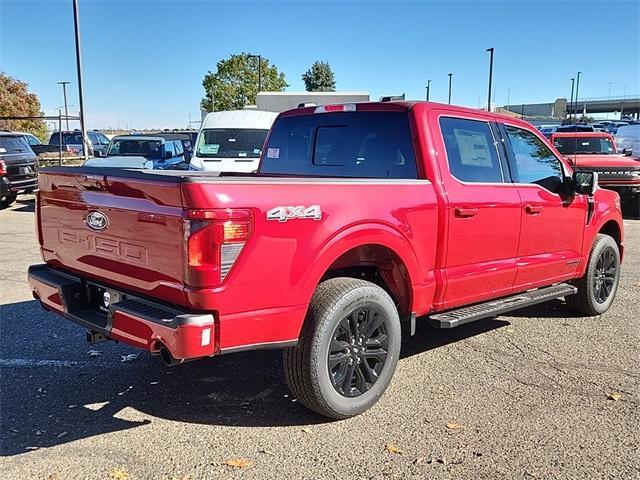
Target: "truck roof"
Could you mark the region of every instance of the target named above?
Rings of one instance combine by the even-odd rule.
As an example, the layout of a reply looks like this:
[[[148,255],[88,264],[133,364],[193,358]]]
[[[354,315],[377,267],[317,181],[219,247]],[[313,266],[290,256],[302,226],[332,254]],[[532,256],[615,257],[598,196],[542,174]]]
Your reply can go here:
[[[530,128],[534,128],[532,124],[526,121],[509,116],[488,112],[484,110],[439,103],[414,100],[415,101],[407,100],[408,101],[370,102],[365,102],[337,104],[305,107],[289,110],[280,114],[282,116],[286,116],[307,115],[312,114],[320,107],[329,108],[341,105],[356,105],[356,111],[406,111],[416,108],[427,110],[435,109],[448,111],[453,113],[481,115],[493,118],[497,120],[506,121],[513,124],[519,124]]]

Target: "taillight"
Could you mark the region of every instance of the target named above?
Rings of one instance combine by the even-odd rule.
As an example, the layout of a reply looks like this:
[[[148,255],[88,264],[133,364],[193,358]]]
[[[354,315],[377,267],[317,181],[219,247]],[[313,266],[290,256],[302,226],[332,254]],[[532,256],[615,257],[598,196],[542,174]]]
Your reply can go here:
[[[4,160],[0,159],[0,175],[6,175],[7,173],[6,163]]]
[[[222,209],[218,210],[186,210],[185,215],[186,261],[185,281],[188,285],[200,287],[212,287],[220,285],[227,276],[238,259],[243,248],[251,234],[252,226],[252,211],[243,209]]]

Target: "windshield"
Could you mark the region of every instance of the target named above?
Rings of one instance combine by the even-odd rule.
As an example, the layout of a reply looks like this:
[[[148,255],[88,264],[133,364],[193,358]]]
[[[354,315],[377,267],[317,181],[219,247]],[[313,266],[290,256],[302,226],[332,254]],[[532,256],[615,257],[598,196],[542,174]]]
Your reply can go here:
[[[0,154],[19,154],[24,153],[32,151],[22,136],[0,136]]]
[[[206,129],[201,132],[198,143],[196,156],[203,158],[240,158],[255,159],[259,158],[268,132],[266,129]]]
[[[148,159],[152,159],[161,160],[162,142],[158,140],[115,139],[111,142],[106,156],[142,156]]]
[[[601,137],[561,137],[554,139],[554,145],[560,153],[565,154],[614,154],[615,151],[613,143],[609,138]]]

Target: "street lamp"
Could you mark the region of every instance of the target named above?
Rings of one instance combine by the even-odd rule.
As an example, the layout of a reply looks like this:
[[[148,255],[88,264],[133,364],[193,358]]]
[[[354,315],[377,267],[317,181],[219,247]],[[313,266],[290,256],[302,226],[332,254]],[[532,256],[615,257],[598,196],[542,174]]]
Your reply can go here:
[[[490,53],[490,58],[489,77],[488,92],[488,96],[487,111],[491,113],[491,99],[492,77],[493,68],[494,52],[494,48],[492,47],[485,50]]]
[[[431,80],[428,80],[428,82],[426,88],[426,101],[428,102],[430,99],[430,88]]]
[[[62,85],[63,89],[64,106],[65,112],[66,126],[66,130],[69,131],[68,107],[67,103],[66,86],[66,85],[70,83],[71,82],[65,81],[61,81],[56,83]]]
[[[569,107],[569,117],[570,123],[572,123],[573,115],[573,106],[574,92],[574,88],[575,78],[571,78],[571,97]]]
[[[88,151],[91,145],[87,140],[84,112],[83,99],[82,73],[81,58],[80,36],[78,0],[73,0],[74,29],[75,33],[76,62],[77,66],[78,87],[79,97],[79,112],[81,132],[83,140],[83,156],[86,162],[88,158]]]
[[[257,55],[249,54],[246,56],[249,58],[254,58],[258,59],[258,92],[260,92],[262,87],[261,63],[261,55]]]
[[[449,80],[448,99],[448,104],[451,104],[452,88],[452,73],[450,73],[448,74]]]
[[[578,72],[577,74],[576,87],[575,102],[576,112],[576,116],[577,114],[578,102],[578,98],[579,86],[580,76],[582,72]]]
[[[515,88],[516,87],[510,87],[508,88],[507,103],[507,111],[511,110],[510,109],[510,94],[511,90]]]

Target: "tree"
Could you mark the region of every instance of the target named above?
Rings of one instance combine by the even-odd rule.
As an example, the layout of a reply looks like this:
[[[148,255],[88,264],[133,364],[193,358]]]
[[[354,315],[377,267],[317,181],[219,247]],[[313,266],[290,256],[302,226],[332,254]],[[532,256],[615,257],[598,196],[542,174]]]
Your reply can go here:
[[[249,104],[255,104],[258,91],[258,58],[243,52],[239,54],[235,54],[226,59],[221,60],[217,63],[215,74],[210,71],[205,75],[202,84],[205,91],[205,97],[201,102],[202,108],[209,112],[216,111],[240,109]],[[279,71],[275,65],[269,65],[269,60],[263,57],[260,64],[262,91],[283,91],[288,85],[285,78],[285,74]],[[213,96],[214,102],[213,107],[211,100]]]
[[[327,62],[321,61],[316,61],[307,72],[302,75],[302,80],[304,81],[306,90],[312,92],[328,92],[335,91],[335,79],[334,74]]]
[[[42,116],[41,105],[37,95],[29,92],[27,84],[11,77],[0,71],[0,117],[9,116]],[[0,129],[8,130],[23,131],[31,133],[43,140],[47,140],[47,127],[43,120],[39,119],[27,120],[4,120],[0,119]]]

